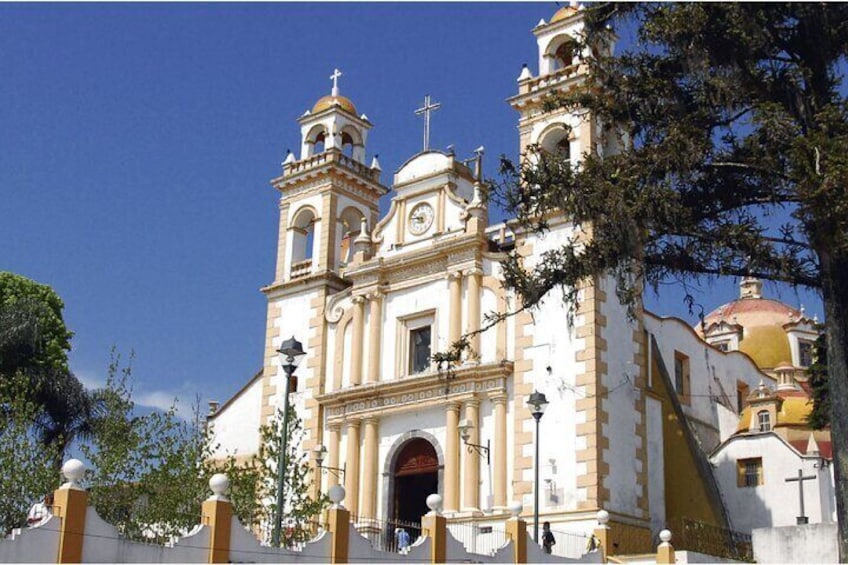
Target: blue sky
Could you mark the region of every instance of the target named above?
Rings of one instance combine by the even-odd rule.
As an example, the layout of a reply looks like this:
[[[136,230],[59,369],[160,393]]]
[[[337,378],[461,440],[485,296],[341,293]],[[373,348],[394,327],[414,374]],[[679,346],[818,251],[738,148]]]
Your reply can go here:
[[[517,115],[504,101],[516,92],[516,79],[524,62],[537,74],[533,25],[558,9],[554,2],[513,4],[0,4],[0,242],[0,270],[9,270],[53,286],[65,301],[66,324],[74,331],[71,367],[86,383],[102,382],[113,344],[126,356],[133,349],[136,400],[145,405],[167,406],[173,397],[226,400],[262,365],[266,301],[258,289],[273,279],[278,197],[267,182],[278,174],[287,148],[299,147],[298,116],[330,90],[332,69],[341,68],[340,88],[375,125],[369,137],[368,159],[378,152],[387,185],[396,167],[421,148],[422,119],[413,115],[427,93],[443,105],[432,117],[431,146],[455,145],[460,157],[482,144],[487,148],[486,174],[496,176],[497,156],[518,154]],[[677,288],[648,301],[655,311],[689,318]],[[737,296],[733,281],[707,287],[698,299],[708,310]],[[820,303],[814,296],[783,289],[779,298],[821,315]]]

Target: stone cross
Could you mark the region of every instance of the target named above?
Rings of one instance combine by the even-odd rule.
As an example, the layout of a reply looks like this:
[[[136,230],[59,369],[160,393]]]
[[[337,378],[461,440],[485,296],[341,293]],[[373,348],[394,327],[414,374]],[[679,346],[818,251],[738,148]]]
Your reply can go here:
[[[797,477],[792,477],[784,479],[787,482],[798,482],[799,486],[800,516],[797,517],[797,524],[808,524],[808,519],[805,515],[803,485],[803,481],[808,480],[813,480],[817,478],[815,475],[804,476],[802,469],[798,469],[798,473]]]
[[[424,115],[425,124],[424,125],[424,142],[423,151],[429,151],[430,115],[432,111],[440,108],[441,104],[435,102],[431,104],[431,99],[429,95],[426,95],[424,101],[424,106],[414,112],[417,115]]]
[[[342,72],[338,69],[334,69],[333,73],[329,78],[333,81],[333,85],[331,93],[332,96],[338,96],[339,94],[338,82],[338,78],[342,76]]]

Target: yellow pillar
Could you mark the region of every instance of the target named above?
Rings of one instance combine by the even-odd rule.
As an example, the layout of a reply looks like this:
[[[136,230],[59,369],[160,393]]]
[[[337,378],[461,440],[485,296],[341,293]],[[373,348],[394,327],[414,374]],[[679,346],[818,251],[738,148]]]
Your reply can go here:
[[[364,451],[363,472],[361,510],[360,518],[376,518],[376,484],[378,479],[377,464],[378,429],[379,423],[379,419],[375,417],[364,418]]]
[[[464,471],[463,498],[463,510],[479,510],[479,485],[480,455],[472,450],[470,454],[466,449]],[[465,418],[470,421],[473,427],[469,431],[469,443],[480,445],[479,430],[479,400],[473,399],[465,402]]]
[[[661,542],[657,548],[656,561],[657,564],[675,564],[675,552],[674,548],[670,542],[672,535],[668,529],[660,531],[660,536]]]
[[[506,521],[506,537],[513,542],[513,563],[520,564],[527,563],[527,526],[525,521],[515,516]]]
[[[352,298],[353,305],[351,355],[350,386],[355,386],[361,384],[362,368],[362,362],[364,323],[364,303],[365,299],[361,296],[356,296]]]
[[[229,482],[224,474],[215,474],[209,481],[210,486],[215,494],[202,503],[201,523],[210,528],[210,545],[207,563],[230,563],[230,542],[233,511],[231,502],[224,497]]]
[[[369,352],[368,371],[366,378],[366,383],[374,383],[380,381],[380,362],[381,340],[382,316],[382,304],[383,294],[379,292],[375,292],[370,295],[369,330],[370,330],[369,339]]]
[[[345,508],[335,505],[328,510],[328,523],[329,531],[332,533],[330,562],[334,564],[341,563],[348,563],[348,552],[350,521],[350,513]]]
[[[57,559],[57,563],[78,563],[82,561],[88,493],[76,486],[70,486],[65,484],[54,492],[54,513],[61,521],[59,535],[59,549]]]
[[[328,426],[328,460],[327,465],[334,469],[340,468],[339,461],[339,449],[340,427],[340,423],[330,423]],[[333,486],[339,483],[338,471],[328,471],[328,489]]]
[[[453,272],[448,274],[449,284],[449,335],[450,345],[452,345],[461,338],[461,278],[462,276],[460,272]]]
[[[446,511],[457,511],[459,507],[459,433],[458,429],[460,404],[452,402],[446,405],[446,418],[445,459],[444,476],[445,480],[444,495],[444,507]]]
[[[360,420],[354,419],[347,422],[347,451],[345,473],[345,488],[347,504],[348,508],[356,515],[359,511],[359,487],[360,435]]]
[[[480,328],[480,322],[482,271],[478,269],[472,269],[468,274],[467,324],[466,333],[477,332]],[[480,334],[474,334],[469,338],[469,343],[471,350],[471,357],[478,360],[480,356]]]
[[[422,535],[430,538],[431,542],[431,563],[446,563],[446,548],[447,536],[446,519],[442,516],[431,512],[422,517]]]
[[[493,481],[494,499],[493,504],[495,508],[502,508],[506,506],[507,475],[507,453],[505,445],[507,434],[507,424],[506,409],[507,395],[503,393],[492,398],[494,406],[495,418],[495,433],[494,437],[495,441],[492,456],[494,460]]]

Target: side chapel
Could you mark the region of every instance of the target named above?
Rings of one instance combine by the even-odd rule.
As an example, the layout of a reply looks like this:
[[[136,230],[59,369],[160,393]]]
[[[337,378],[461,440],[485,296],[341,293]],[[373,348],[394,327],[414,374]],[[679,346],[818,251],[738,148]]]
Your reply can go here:
[[[613,280],[600,277],[583,285],[579,312],[569,328],[559,291],[553,291],[535,313],[520,312],[470,340],[472,354],[445,372],[429,358],[466,334],[480,329],[487,312],[515,312],[517,299],[500,285],[500,260],[506,250],[516,248],[529,263],[572,237],[591,237],[565,217],[553,218],[545,236],[522,232],[509,223],[489,226],[487,204],[482,200],[482,150],[467,159],[426,146],[402,164],[386,187],[378,160],[367,158],[368,135],[374,124],[340,90],[336,71],[332,90],[299,118],[302,141],[299,154],[289,154],[272,186],[280,193],[276,272],[264,291],[268,301],[264,368],[237,393],[208,416],[221,451],[247,457],[258,449],[258,429],[282,404],[283,378],[276,349],[293,335],[307,351],[290,398],[305,426],[304,451],[326,450],[324,465],[344,472],[322,472],[316,467],[314,488],[324,491],[341,480],[346,490],[345,506],[360,519],[419,521],[428,494],[440,493],[449,522],[492,523],[506,519],[511,502],[522,501],[525,518],[533,514],[535,422],[526,401],[534,390],[545,394],[549,404],[540,421],[540,515],[558,531],[590,532],[601,508],[609,512],[611,531],[618,553],[652,551],[652,538],[672,520],[686,518],[726,527],[734,524],[707,455],[749,425],[742,422],[749,392],[775,386],[782,374],[776,363],[764,368],[747,348],[750,338],[735,318],[717,315],[705,334],[677,320],[642,311],[632,320],[616,299]],[[580,87],[586,71],[572,41],[582,30],[582,11],[569,5],[533,28],[538,46],[538,77],[525,67],[518,78],[518,93],[507,101],[518,113],[519,147],[559,153],[577,166],[586,151],[615,152],[597,121],[584,112],[546,111],[541,102],[551,92]],[[813,323],[800,312],[789,323],[786,361],[802,372],[806,344],[818,334]],[[388,212],[381,218],[378,203],[383,196],[392,198]],[[426,118],[435,105],[427,101],[421,111]]]

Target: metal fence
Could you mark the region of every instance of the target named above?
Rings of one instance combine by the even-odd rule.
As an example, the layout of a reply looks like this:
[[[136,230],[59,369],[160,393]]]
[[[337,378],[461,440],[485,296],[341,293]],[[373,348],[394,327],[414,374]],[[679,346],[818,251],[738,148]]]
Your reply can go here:
[[[573,558],[580,558],[588,552],[587,546],[590,535],[577,533],[572,531],[559,530],[551,529],[555,539],[555,543],[552,549],[552,554],[560,557]],[[539,533],[541,539],[541,529]]]
[[[713,556],[727,558],[742,561],[753,562],[753,554],[751,536],[743,533],[688,519],[680,519],[668,525],[673,534],[672,542],[675,549],[693,551]]]
[[[351,521],[359,534],[368,539],[374,549],[381,551],[403,553],[408,549],[401,547],[405,537],[401,534],[401,530],[405,531],[408,536],[407,548],[417,540],[421,533],[421,523],[398,520],[381,520],[373,518],[359,518],[352,515]]]
[[[503,523],[498,523],[494,524],[488,523],[461,522],[457,523],[448,523],[447,528],[453,537],[462,543],[468,552],[485,555],[492,555],[507,542],[506,532]]]

